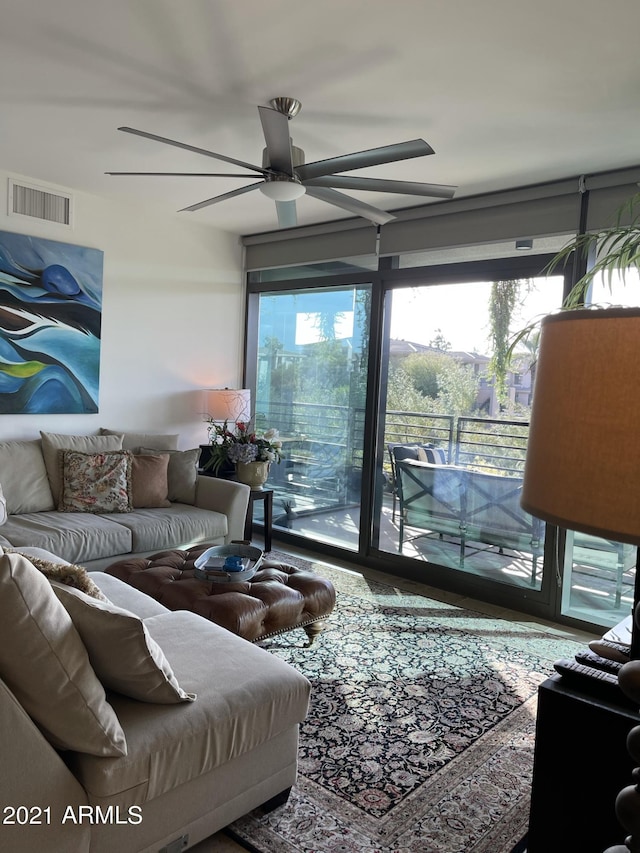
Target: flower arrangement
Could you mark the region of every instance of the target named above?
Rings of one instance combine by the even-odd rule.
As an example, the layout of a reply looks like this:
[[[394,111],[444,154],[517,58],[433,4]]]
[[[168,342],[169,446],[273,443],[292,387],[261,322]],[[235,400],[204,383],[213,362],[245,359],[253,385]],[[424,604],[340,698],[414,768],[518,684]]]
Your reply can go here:
[[[216,474],[227,463],[247,463],[255,461],[272,462],[280,463],[282,456],[282,443],[277,429],[268,429],[261,434],[251,431],[249,423],[243,422],[236,422],[231,429],[226,420],[222,425],[210,422],[211,455],[206,467],[211,467]]]

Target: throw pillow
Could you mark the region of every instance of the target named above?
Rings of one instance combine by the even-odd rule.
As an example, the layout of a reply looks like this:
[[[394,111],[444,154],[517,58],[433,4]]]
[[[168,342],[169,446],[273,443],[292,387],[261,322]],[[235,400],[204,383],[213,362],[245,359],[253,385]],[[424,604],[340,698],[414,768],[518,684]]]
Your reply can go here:
[[[156,451],[177,450],[179,435],[175,434],[133,433],[134,432],[116,431],[101,427],[100,432],[101,435],[123,435],[123,440],[122,449],[138,452],[139,448],[143,447],[152,449]]]
[[[42,451],[55,507],[59,504],[61,488],[61,477],[59,457],[59,450],[72,450],[87,453],[122,450],[123,437],[121,434],[108,436],[83,436],[47,433],[41,431]]]
[[[54,502],[47,474],[40,440],[25,440],[23,441],[8,441],[0,443],[0,469],[4,492],[7,502],[7,514],[13,514],[49,511],[54,510]]]
[[[0,486],[0,525],[6,524],[7,518],[7,507],[6,500],[3,493],[1,485]]]
[[[113,709],[106,699],[104,688],[91,667],[86,649],[66,610],[58,600],[46,578],[21,554],[5,554],[0,559],[0,674],[24,708],[54,747],[102,756],[115,757],[127,754],[125,735]]]
[[[88,453],[73,451],[61,451],[61,463],[62,485],[59,510],[63,512],[78,512],[107,513],[130,512],[132,508],[130,499],[131,483],[131,454],[127,451]]]
[[[54,562],[32,554],[21,554],[50,581],[55,581],[75,588],[98,600],[107,601],[108,599],[90,577],[86,569],[80,566],[63,562]],[[7,549],[7,553],[23,553],[18,549]]]
[[[171,505],[168,499],[168,466],[170,457],[168,453],[160,454],[137,454],[132,457],[131,487],[131,500],[133,508],[167,507]]]
[[[162,650],[148,632],[142,620],[136,615],[109,602],[100,602],[75,589],[55,583],[51,584],[57,596],[66,609],[86,646],[92,666],[105,687],[137,700],[150,703],[165,704],[193,701],[197,696],[182,690]]]
[[[183,451],[168,451],[170,456],[168,468],[168,501],[195,505],[197,480],[197,467],[200,454],[199,448],[189,450]],[[154,453],[153,449],[142,447],[140,453]]]

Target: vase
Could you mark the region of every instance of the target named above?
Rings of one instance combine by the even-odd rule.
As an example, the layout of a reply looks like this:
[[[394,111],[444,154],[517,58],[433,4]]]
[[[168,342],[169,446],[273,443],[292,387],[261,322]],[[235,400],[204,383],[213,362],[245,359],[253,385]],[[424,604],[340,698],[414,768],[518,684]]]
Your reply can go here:
[[[236,475],[239,482],[249,485],[254,490],[262,490],[264,484],[268,478],[270,463],[266,461],[255,461],[247,463],[236,462]]]

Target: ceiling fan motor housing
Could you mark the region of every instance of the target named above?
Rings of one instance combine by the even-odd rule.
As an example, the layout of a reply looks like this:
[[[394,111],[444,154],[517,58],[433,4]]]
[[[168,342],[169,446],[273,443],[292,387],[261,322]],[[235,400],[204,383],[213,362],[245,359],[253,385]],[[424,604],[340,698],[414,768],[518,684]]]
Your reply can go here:
[[[292,160],[294,168],[305,164],[305,155],[304,150],[296,146],[291,143]],[[270,161],[267,148],[265,147],[262,152],[262,166],[265,170],[270,168]]]

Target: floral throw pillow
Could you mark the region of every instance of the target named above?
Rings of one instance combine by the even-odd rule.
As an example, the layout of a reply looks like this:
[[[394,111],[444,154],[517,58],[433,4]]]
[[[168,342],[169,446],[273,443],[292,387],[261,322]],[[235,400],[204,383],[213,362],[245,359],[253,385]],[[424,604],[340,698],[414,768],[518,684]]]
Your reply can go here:
[[[127,451],[118,451],[87,453],[77,451],[67,450],[60,452],[61,475],[62,485],[60,501],[58,509],[63,512],[118,513],[131,512],[131,454]]]

